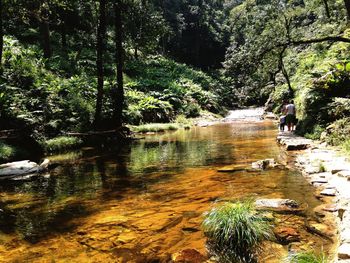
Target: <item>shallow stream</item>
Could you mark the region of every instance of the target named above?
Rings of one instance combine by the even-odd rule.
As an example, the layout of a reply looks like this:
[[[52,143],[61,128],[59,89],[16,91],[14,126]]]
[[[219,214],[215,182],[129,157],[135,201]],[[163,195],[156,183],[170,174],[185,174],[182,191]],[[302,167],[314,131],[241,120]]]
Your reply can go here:
[[[222,166],[234,164],[244,164],[250,166],[251,162],[261,159],[272,158],[284,161],[289,158],[276,144],[276,125],[271,122],[246,122],[242,121],[222,123],[207,127],[196,127],[190,130],[181,130],[161,134],[147,135],[145,139],[133,142],[116,150],[100,152],[91,148],[85,148],[80,151],[49,157],[53,161],[61,165],[50,172],[50,176],[44,176],[23,182],[15,181],[0,183],[0,262],[169,262],[171,255],[184,249],[194,249],[203,254],[207,253],[204,236],[200,226],[203,219],[203,213],[222,200],[240,199],[249,197],[260,198],[289,198],[308,205],[307,217],[312,217],[312,209],[321,203],[314,196],[313,189],[299,173],[284,169],[275,169],[252,173],[243,171],[226,173],[216,171]],[[313,235],[307,231],[304,225],[305,217],[293,215],[276,215],[278,225],[296,228],[302,240],[291,246],[304,249],[328,250],[331,246],[329,241],[321,237]],[[281,262],[288,252],[288,245],[267,244],[265,252],[260,255],[260,262]]]

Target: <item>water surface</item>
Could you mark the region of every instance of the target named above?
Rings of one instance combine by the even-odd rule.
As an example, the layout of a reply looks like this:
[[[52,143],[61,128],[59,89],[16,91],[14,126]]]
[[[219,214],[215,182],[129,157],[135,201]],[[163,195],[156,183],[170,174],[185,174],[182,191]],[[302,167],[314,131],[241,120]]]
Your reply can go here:
[[[285,154],[276,144],[276,126],[270,122],[232,122],[201,128],[197,127],[190,130],[183,130],[155,135],[147,135],[145,139],[113,150],[100,151],[90,148],[49,158],[62,165],[51,171],[49,177],[40,177],[24,182],[1,182],[0,189],[1,204],[0,225],[0,262],[168,262],[172,254],[185,249],[195,249],[206,255],[205,238],[200,226],[203,219],[202,214],[218,202],[249,197],[278,198],[290,198],[309,205],[308,216],[312,216],[311,210],[321,203],[314,196],[312,187],[308,185],[302,176],[295,171],[276,169],[252,173],[243,171],[227,173],[220,173],[216,170],[224,165],[241,164],[249,165],[254,161],[267,158],[286,160]],[[330,247],[328,241],[307,232],[304,225],[305,217],[277,215],[278,225],[297,228],[303,238],[296,246],[317,249]],[[272,244],[261,257],[260,262],[280,262],[287,252],[287,246],[283,247]]]

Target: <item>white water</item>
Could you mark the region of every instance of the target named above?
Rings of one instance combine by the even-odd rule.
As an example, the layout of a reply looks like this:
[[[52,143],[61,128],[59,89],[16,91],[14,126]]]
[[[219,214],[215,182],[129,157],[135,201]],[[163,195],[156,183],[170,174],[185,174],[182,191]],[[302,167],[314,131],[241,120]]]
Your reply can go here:
[[[253,108],[237,110],[230,111],[227,117],[224,118],[225,123],[226,122],[239,121],[260,121],[264,112],[264,110],[261,106],[261,108]]]

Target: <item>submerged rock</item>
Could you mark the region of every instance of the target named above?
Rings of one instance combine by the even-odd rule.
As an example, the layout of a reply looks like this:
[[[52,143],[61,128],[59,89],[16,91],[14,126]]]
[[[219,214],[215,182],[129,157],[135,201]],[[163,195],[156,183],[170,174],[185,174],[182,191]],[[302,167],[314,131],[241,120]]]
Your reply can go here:
[[[172,262],[192,263],[200,263],[205,262],[208,258],[195,249],[186,249],[172,255]]]
[[[246,165],[238,164],[234,165],[230,165],[222,167],[218,169],[218,172],[231,172],[240,171],[244,171],[247,167]]]
[[[276,237],[277,240],[282,244],[288,244],[292,242],[296,242],[300,241],[300,235],[297,231],[296,229],[289,227],[278,227],[274,229],[274,233]]]
[[[287,213],[297,213],[301,212],[305,210],[306,209],[299,204],[299,203],[294,200],[288,199],[257,199],[255,203],[258,209],[267,210],[272,210],[276,212]]]
[[[332,241],[332,239],[336,234],[337,231],[335,227],[329,222],[326,224],[320,223],[313,221],[306,221],[305,224],[307,231],[311,233],[316,234],[331,241]],[[328,221],[324,221],[325,223]]]

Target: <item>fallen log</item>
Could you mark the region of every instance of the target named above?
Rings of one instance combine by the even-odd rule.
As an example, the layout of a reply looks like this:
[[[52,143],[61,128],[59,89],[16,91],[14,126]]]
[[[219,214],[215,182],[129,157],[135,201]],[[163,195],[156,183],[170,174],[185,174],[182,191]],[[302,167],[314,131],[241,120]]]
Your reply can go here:
[[[103,131],[92,131],[83,133],[75,132],[67,132],[66,135],[76,137],[80,137],[99,136],[109,136],[107,135],[114,136],[112,135],[120,136],[123,138],[129,138],[132,134],[132,133],[129,128],[125,127],[121,127],[116,129]]]
[[[47,171],[49,164],[50,161],[46,158],[40,165],[34,162],[27,160],[8,163],[7,163],[0,165],[0,179],[10,179],[14,177],[19,176],[31,174],[38,174]]]

